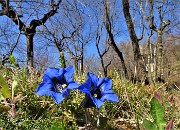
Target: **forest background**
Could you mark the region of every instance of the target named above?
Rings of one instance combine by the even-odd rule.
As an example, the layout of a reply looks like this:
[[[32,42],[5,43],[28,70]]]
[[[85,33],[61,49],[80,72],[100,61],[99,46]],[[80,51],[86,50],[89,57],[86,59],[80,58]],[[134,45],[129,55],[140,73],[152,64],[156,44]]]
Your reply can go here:
[[[32,68],[41,72],[48,67],[63,67],[73,65],[75,69],[76,75],[82,75],[87,72],[92,72],[105,77],[113,77],[114,73],[118,74],[118,78],[122,80],[125,79],[134,84],[137,83],[141,83],[147,85],[155,85],[161,83],[164,85],[170,86],[179,90],[180,82],[180,18],[180,0],[93,0],[90,1],[86,0],[0,0],[0,58],[1,66],[4,67],[11,66],[10,56],[13,55],[16,60],[16,65],[22,69],[24,66],[28,67],[30,72]]]

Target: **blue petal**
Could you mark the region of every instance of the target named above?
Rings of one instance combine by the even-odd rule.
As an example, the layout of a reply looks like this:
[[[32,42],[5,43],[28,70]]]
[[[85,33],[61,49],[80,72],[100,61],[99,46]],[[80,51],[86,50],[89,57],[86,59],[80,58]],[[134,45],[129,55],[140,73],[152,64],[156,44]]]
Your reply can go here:
[[[91,98],[98,109],[99,108],[104,104],[104,102],[98,99],[91,96]]]
[[[59,79],[59,81],[62,77],[64,73],[64,68],[59,69],[55,68],[49,68],[45,70],[44,73],[44,74],[49,76],[51,79],[55,77]]]
[[[78,84],[76,83],[72,83],[68,85],[67,88],[65,88],[62,92],[63,97],[64,96],[68,96],[69,95],[69,91],[77,88],[78,86]]]
[[[68,66],[70,67],[65,68],[66,71],[64,75],[66,79],[67,83],[69,83],[74,82],[72,76],[73,78],[74,70],[73,66]]]
[[[53,86],[52,85],[52,84],[41,83],[38,87],[36,91],[37,94],[41,96],[45,95],[45,94],[49,96],[53,95],[52,94],[52,91],[51,90]]]
[[[74,89],[78,87],[78,84],[76,83],[70,83],[66,89],[70,90]]]
[[[91,79],[93,84],[94,84],[94,87],[97,88],[98,81],[98,77],[97,76],[93,74],[88,72],[87,76],[89,80],[90,79]]]
[[[100,100],[103,101],[107,100],[113,102],[119,102],[118,96],[115,94],[105,94],[105,96],[104,94]]]
[[[98,81],[97,86],[100,87],[103,83],[105,79],[106,78],[99,78]]]
[[[62,94],[54,92],[52,95],[53,98],[58,105],[64,98],[62,95]]]
[[[110,90],[112,87],[112,80],[109,78],[105,78],[104,82],[102,86],[102,91]]]
[[[105,91],[101,91],[101,93],[102,95],[107,94],[115,94],[113,90],[107,90]]]
[[[81,92],[88,94],[90,94],[91,84],[91,82],[92,84],[91,79],[87,79],[85,83],[81,84],[78,88]]]
[[[43,79],[43,83],[52,83],[52,81],[48,75],[44,74]]]

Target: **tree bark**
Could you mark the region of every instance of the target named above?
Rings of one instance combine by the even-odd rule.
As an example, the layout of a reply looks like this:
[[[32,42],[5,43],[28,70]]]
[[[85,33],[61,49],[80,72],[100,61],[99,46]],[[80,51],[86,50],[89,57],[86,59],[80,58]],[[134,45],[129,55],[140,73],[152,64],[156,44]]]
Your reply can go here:
[[[9,3],[7,1],[7,4],[4,0],[0,0],[0,4],[2,5],[2,15],[5,15],[11,19],[12,19],[12,20],[15,24],[19,26],[19,30],[22,31],[24,31],[25,36],[26,34],[27,48],[27,65],[33,67],[33,38],[36,32],[36,27],[39,26],[43,25],[48,19],[56,13],[62,0],[59,0],[55,6],[55,8],[51,10],[42,17],[44,18],[37,20],[35,19],[30,22],[30,26],[28,26],[23,22],[21,20],[18,15],[18,14],[14,8],[10,6],[6,5]]]
[[[34,34],[28,34],[26,35],[27,47],[27,65],[33,67],[34,67],[33,64],[33,42]]]
[[[84,71],[84,65],[83,67],[84,63],[83,65],[84,61],[84,45],[82,41],[81,45],[82,43],[81,48],[81,64],[80,62],[81,66],[80,64],[81,69],[80,67],[81,73],[85,72]]]
[[[162,68],[163,62],[163,51],[162,36],[162,31],[158,30],[157,32],[158,36],[157,45],[157,64],[156,77],[162,79],[163,78],[162,75],[163,73],[162,72],[163,66]]]
[[[113,49],[118,55],[119,59],[120,57],[121,62],[125,77],[128,79],[129,79],[128,73],[127,70],[123,56],[122,52],[119,50],[114,40],[113,34],[111,32],[107,32],[109,33],[110,44]]]
[[[114,40],[114,38],[111,28],[111,23],[109,14],[108,7],[107,3],[105,3],[104,7],[105,5],[106,17],[106,26],[105,24],[106,28],[107,32],[108,32],[109,38],[109,42],[108,42],[113,49],[117,54],[121,61],[124,74],[125,78],[128,79],[129,79],[129,78],[126,66],[124,60],[122,52],[119,50]]]
[[[153,61],[154,56],[153,58],[154,53],[153,55],[154,51],[154,47],[153,49],[152,46],[150,39],[153,34],[152,30],[151,29],[151,34],[149,34],[147,42],[148,42],[147,47],[147,58],[148,62],[147,60],[148,64],[147,63],[148,71],[148,80],[150,83],[154,80],[152,79],[153,75],[152,72],[153,66],[152,67],[153,63],[152,65]]]
[[[129,1],[127,0],[122,0],[123,8],[124,18],[125,16],[126,22],[130,36],[132,43],[134,55],[134,61],[135,65],[134,63],[135,69],[134,78],[132,78],[136,81],[143,80],[146,78],[146,70],[142,60],[142,57],[140,52],[139,43],[139,39],[138,39],[136,34],[135,31],[133,21],[132,21],[129,9],[130,8],[129,5]]]
[[[162,79],[163,71],[163,49],[162,38],[163,32],[168,25],[170,25],[170,20],[166,20],[165,22],[164,17],[164,13],[168,13],[162,8],[164,8],[163,5],[162,6],[158,6],[158,14],[160,22],[160,26],[159,28],[153,23],[155,22],[154,17],[154,7],[155,1],[151,0],[147,1],[150,3],[149,11],[150,15],[147,17],[145,12],[141,4],[138,1],[137,3],[140,7],[145,19],[147,20],[149,24],[149,28],[154,31],[157,32],[158,38],[156,46],[155,60],[154,63],[155,66],[153,78],[155,79],[153,80],[164,80]],[[161,3],[163,4],[165,3]]]
[[[78,60],[75,58],[74,60],[75,72],[77,75],[79,71],[78,72],[79,69],[78,64]]]
[[[152,82],[152,75],[151,71],[152,61],[151,63],[152,59],[151,54],[152,54],[151,49],[151,45],[150,41],[148,41],[147,50],[148,51],[147,55],[147,59],[148,65],[147,63],[148,71],[148,78],[149,82]]]

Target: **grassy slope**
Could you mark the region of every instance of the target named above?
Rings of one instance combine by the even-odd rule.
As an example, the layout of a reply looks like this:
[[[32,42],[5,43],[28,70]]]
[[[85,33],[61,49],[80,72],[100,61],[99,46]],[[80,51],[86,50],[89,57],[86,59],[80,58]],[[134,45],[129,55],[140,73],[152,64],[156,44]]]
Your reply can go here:
[[[17,80],[18,85],[15,91],[15,95],[14,99],[15,105],[15,110],[8,112],[0,113],[0,128],[8,129],[8,130],[16,128],[17,129],[50,129],[54,130],[59,129],[77,129],[84,126],[85,124],[84,110],[79,106],[84,96],[78,90],[74,90],[69,97],[65,100],[59,105],[56,105],[52,98],[47,96],[39,97],[35,94],[36,89],[38,85],[42,79],[42,73],[32,69],[30,74],[25,71],[25,69],[20,70],[8,68],[1,68],[0,73],[6,80],[10,88],[13,80]],[[163,101],[166,111],[165,115],[167,120],[173,119],[174,123],[174,129],[179,129],[178,122],[179,124],[179,115],[180,106],[179,102],[180,97],[177,97],[180,95],[178,91],[173,89],[166,91],[166,87],[169,87],[165,84],[161,84],[154,86],[155,85],[146,86],[142,84],[133,84],[126,80],[120,78],[116,72],[108,76],[113,79],[113,88],[115,92],[119,97],[121,101],[118,103],[112,103],[106,102],[104,106],[101,109],[101,119],[100,121],[102,124],[100,129],[119,129],[117,128],[126,129],[134,129],[138,127],[143,130],[142,119],[145,118],[151,119],[149,112],[150,111],[150,107],[149,103],[152,97],[155,90],[159,92],[162,97]],[[86,78],[85,74],[83,75],[76,75],[75,79],[80,83],[84,82]],[[92,115],[95,113],[95,110],[89,110]],[[11,101],[11,99],[7,99],[7,106]],[[16,112],[14,118],[12,117],[13,111]]]

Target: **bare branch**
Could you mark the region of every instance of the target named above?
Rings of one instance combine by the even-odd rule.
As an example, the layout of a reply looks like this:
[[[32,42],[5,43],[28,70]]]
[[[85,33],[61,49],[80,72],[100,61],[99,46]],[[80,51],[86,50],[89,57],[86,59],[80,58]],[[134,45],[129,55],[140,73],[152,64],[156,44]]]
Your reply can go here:
[[[18,45],[20,36],[21,34],[21,33],[20,31],[17,37],[16,41],[14,45],[10,50],[7,55],[7,58],[5,54],[2,61],[2,65],[3,64],[9,59],[9,55],[12,55],[13,52],[17,45]]]
[[[6,2],[4,0],[0,0],[0,3],[2,6],[3,11],[2,9],[2,15],[5,15],[13,20],[14,23],[19,26],[19,30],[24,31],[25,31],[26,26],[20,19],[17,12],[15,11],[13,7],[9,6],[8,11],[8,13],[6,7],[7,7]]]
[[[30,23],[30,29],[35,30],[36,27],[42,25],[52,16],[57,12],[57,8],[58,9],[60,4],[62,0],[59,0],[57,4],[55,5],[55,9],[53,9],[49,12],[46,14],[45,14],[43,18],[39,20],[32,20]]]
[[[109,14],[107,2],[105,2],[104,5],[106,16],[106,21],[105,26],[108,33],[110,42],[108,42],[114,50],[118,55],[122,64],[122,67],[126,78],[128,79],[128,75],[124,60],[122,52],[120,51],[115,42],[113,33],[112,32],[111,27],[111,23]]]
[[[151,29],[157,32],[157,29],[155,25],[154,24],[154,12],[153,7],[154,9],[153,1],[149,1],[150,3],[150,17],[147,16],[145,10],[143,8],[142,1],[140,4],[137,0],[136,3],[138,6],[139,6],[142,13],[145,19],[148,21],[150,29]]]
[[[148,22],[149,20],[149,16],[148,18],[143,8],[142,1],[140,4],[137,0],[136,3],[140,8],[141,12],[143,13],[144,17]]]
[[[105,67],[106,71],[107,71],[108,68],[111,64],[111,60]]]
[[[144,36],[144,34],[145,26],[143,25],[142,33],[140,38],[138,38],[138,41],[142,40]]]
[[[21,34],[21,32],[19,32],[18,37],[17,37],[15,45],[12,47],[9,54],[11,55],[18,44],[19,43],[19,39]]]
[[[25,34],[35,33],[35,31],[36,27],[42,25],[52,16],[56,13],[62,0],[59,0],[55,7],[55,9],[53,9],[47,13],[46,13],[42,19],[38,20],[32,20],[30,23],[30,27],[27,27],[24,22],[21,21],[19,17],[17,12],[15,11],[13,7],[10,6],[8,12],[6,10],[6,2],[4,0],[0,0],[0,4],[2,5],[2,14],[7,16],[12,19],[15,24],[18,25],[20,30],[25,32]]]
[[[154,24],[154,6],[153,1],[150,1],[150,16],[149,25],[150,29],[151,29],[157,32],[158,31],[155,25]]]
[[[169,24],[170,26],[170,20],[166,20],[168,21],[165,21],[163,26],[161,26],[161,30],[163,31]]]
[[[104,50],[104,52],[100,55],[104,56],[108,51],[109,49],[109,45],[108,48]]]

